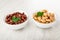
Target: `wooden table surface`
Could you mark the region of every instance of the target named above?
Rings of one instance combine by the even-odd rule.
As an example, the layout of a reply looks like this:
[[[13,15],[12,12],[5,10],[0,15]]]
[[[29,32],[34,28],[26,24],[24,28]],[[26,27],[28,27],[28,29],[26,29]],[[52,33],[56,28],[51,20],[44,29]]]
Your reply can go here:
[[[59,16],[60,12],[60,0],[0,0],[0,19],[2,19],[4,15],[5,14],[7,14],[4,12],[11,10],[16,10],[20,9],[26,11],[27,12],[29,16],[29,20],[28,23],[25,28],[22,29],[17,31],[13,30],[11,30],[5,27],[1,21],[3,20],[0,20],[0,40],[60,40],[60,20],[59,22],[60,18],[60,14]],[[47,29],[43,29],[39,28],[32,22],[31,17],[31,16],[34,11],[41,10],[42,9],[47,9],[52,11],[55,12],[56,16],[57,14],[57,22],[55,26],[51,28]]]

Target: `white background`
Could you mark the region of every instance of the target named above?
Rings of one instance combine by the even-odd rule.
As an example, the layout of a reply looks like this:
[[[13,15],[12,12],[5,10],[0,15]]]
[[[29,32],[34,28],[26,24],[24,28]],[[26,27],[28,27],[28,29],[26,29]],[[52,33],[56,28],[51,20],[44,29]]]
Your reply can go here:
[[[0,21],[0,25],[0,40],[60,40],[60,25],[59,27],[60,21],[58,20],[60,20],[59,16],[60,18],[60,0],[0,0],[0,19],[1,19],[3,18],[4,14],[8,14],[4,12],[14,10],[16,10],[20,9],[26,11],[28,14],[30,19],[27,26],[25,28],[18,31],[11,30],[6,28],[5,27],[3,24],[2,25]],[[38,28],[35,24],[32,23],[31,19],[31,15],[34,11],[41,10],[41,9],[45,9],[49,10],[53,12],[57,15],[57,21],[58,19],[56,26],[52,28],[48,29],[42,29]],[[0,20],[1,22],[2,20]]]

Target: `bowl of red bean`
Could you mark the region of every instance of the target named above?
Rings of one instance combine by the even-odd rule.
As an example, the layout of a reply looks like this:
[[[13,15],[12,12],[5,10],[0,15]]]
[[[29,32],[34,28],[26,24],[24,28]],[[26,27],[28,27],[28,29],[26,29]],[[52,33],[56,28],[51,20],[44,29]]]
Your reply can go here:
[[[28,20],[28,16],[26,12],[19,10],[18,11],[14,11],[10,12],[6,15],[5,16],[4,22],[5,22],[6,27],[8,27],[10,29],[19,29],[24,28],[27,24]]]
[[[38,27],[43,28],[48,28],[53,27],[56,23],[56,15],[55,14],[44,9],[45,10],[43,10],[33,13],[33,18],[32,16],[33,21]]]

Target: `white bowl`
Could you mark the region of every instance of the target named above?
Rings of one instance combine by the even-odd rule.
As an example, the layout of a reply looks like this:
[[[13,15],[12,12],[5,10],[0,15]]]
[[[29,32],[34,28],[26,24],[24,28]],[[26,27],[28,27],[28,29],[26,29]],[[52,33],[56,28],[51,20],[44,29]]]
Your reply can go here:
[[[23,28],[27,25],[28,20],[28,16],[27,13],[21,10],[12,10],[14,11],[5,12],[8,14],[4,15],[3,21],[4,25],[4,26],[10,29],[14,29],[15,30]],[[24,12],[27,17],[27,20],[24,22],[20,24],[14,25],[7,24],[5,21],[6,16],[12,13],[14,13],[15,12],[22,12],[20,13]]]
[[[32,16],[32,20],[34,23],[35,24],[40,28],[47,28],[54,27],[56,24],[56,20],[53,22],[46,24],[40,23],[37,21],[33,19],[33,18]],[[56,19],[56,14],[55,17]]]

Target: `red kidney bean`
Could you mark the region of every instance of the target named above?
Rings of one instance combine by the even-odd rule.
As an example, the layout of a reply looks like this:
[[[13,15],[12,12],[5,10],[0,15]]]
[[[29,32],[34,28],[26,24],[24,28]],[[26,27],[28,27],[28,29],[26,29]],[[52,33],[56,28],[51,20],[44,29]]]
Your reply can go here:
[[[20,24],[26,21],[27,20],[27,16],[23,13],[25,12],[21,13],[19,12],[15,12],[12,14],[10,14],[6,16],[5,21],[7,24],[16,25],[16,24]],[[16,22],[13,22],[12,19],[13,16],[21,18],[22,19]]]

